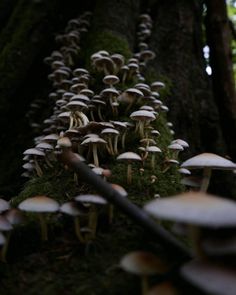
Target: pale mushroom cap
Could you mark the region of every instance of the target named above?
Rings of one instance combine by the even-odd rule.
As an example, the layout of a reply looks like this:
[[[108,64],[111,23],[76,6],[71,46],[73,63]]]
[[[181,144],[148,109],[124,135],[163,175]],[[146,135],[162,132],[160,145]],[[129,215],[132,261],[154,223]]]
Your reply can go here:
[[[37,143],[36,148],[46,150],[53,150],[53,146],[51,144],[44,142],[42,142],[38,144]]]
[[[113,85],[118,83],[119,82],[119,78],[117,76],[113,75],[108,75],[104,77],[103,80],[104,83],[110,85],[110,84]]]
[[[117,184],[113,183],[111,185],[113,189],[114,189],[119,192],[119,193],[122,197],[126,197],[128,194],[126,190],[121,186]]]
[[[113,128],[106,128],[102,130],[101,133],[102,134],[108,134],[119,135],[119,131]]]
[[[146,148],[146,152],[147,151],[151,153],[161,153],[162,152],[160,148],[156,146],[150,146]]]
[[[181,273],[184,278],[198,287],[203,290],[211,294],[220,295],[235,295],[236,285],[236,271],[232,269],[201,261],[193,260],[186,264],[181,268]]]
[[[99,144],[105,144],[106,142],[106,141],[99,137],[89,137],[84,140],[83,141],[81,144],[82,145],[91,144],[93,143],[96,144],[94,143]]]
[[[60,212],[73,216],[77,216],[81,215],[81,211],[77,208],[76,202],[67,202],[63,204],[62,204],[59,210]]]
[[[9,203],[5,200],[1,198],[0,199],[0,213],[9,209],[10,208]]]
[[[127,152],[120,154],[117,158],[117,160],[133,160],[140,161],[142,160],[140,156],[137,154],[133,152]]]
[[[181,167],[187,168],[190,169],[194,169],[208,167],[214,169],[231,170],[236,169],[236,164],[229,160],[215,154],[209,153],[203,153],[193,157],[182,163]]]
[[[4,215],[9,222],[13,225],[15,225],[23,223],[25,220],[23,213],[19,210],[14,208],[10,210]]]
[[[0,215],[0,231],[9,231],[13,229],[12,225],[10,223],[5,217]]]
[[[4,245],[6,241],[6,239],[2,233],[0,231],[0,246]]]
[[[68,148],[72,146],[72,144],[69,138],[67,137],[62,137],[58,139],[57,144],[58,145],[61,147]]]
[[[170,150],[180,151],[183,151],[184,149],[182,145],[175,143],[170,144],[168,147]]]
[[[191,171],[185,168],[180,168],[179,167],[178,172],[185,175],[190,175],[191,173]]]
[[[18,207],[20,210],[32,212],[55,212],[59,209],[59,205],[58,202],[48,197],[44,196],[36,196],[27,199],[20,203]]]
[[[34,148],[30,148],[30,149],[25,150],[23,154],[25,155],[38,156],[44,157],[45,155],[46,154],[42,151],[38,149]]]
[[[107,204],[107,201],[102,197],[98,195],[86,194],[88,195],[79,195],[74,198],[76,201],[84,203],[100,204],[102,205]]]
[[[185,141],[181,139],[175,139],[177,140],[173,140],[172,143],[177,143],[184,147],[184,148],[188,148],[189,146],[189,144]]]
[[[131,252],[127,254],[121,259],[120,263],[120,267],[124,270],[131,273],[138,275],[153,275],[158,273],[162,273],[166,271],[166,267],[165,267],[163,262],[156,256],[150,253],[142,251],[134,251],[136,252]]]
[[[230,227],[236,227],[236,202],[216,196],[211,195],[201,192],[187,192],[176,196],[168,197],[161,199],[155,200],[148,203],[144,206],[144,210],[154,217],[157,218],[190,224],[209,227],[213,228]]]
[[[151,120],[151,121],[156,119],[155,115],[152,112],[144,110],[138,110],[140,111],[136,111],[132,113],[131,112],[130,118],[134,120],[143,120],[141,121]]]

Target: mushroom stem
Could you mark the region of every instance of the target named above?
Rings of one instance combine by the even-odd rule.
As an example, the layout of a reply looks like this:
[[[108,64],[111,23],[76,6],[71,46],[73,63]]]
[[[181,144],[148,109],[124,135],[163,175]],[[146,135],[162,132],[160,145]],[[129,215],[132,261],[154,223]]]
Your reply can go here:
[[[126,148],[125,147],[125,142],[127,131],[124,131],[124,133],[122,135],[121,141],[122,145],[122,149]]]
[[[34,160],[35,165],[35,169],[38,176],[41,177],[43,174],[43,172],[36,158]]]
[[[141,279],[142,294],[143,295],[147,295],[147,294],[149,287],[148,280],[147,276],[143,275]]]
[[[74,121],[73,115],[71,113],[70,117],[70,121],[69,128],[67,129],[72,129]]]
[[[151,157],[151,169],[154,170],[155,168],[155,155],[154,153]]]
[[[6,262],[6,256],[7,252],[10,239],[11,233],[12,232],[8,232],[6,235],[6,240],[4,245],[3,246],[1,253],[1,260],[2,262]]]
[[[99,167],[99,162],[97,152],[97,147],[96,143],[92,145],[92,150],[93,154],[94,164],[95,166]]]
[[[139,124],[139,133],[141,138],[145,138],[144,129],[144,122],[140,121]]]
[[[94,238],[96,237],[97,221],[97,209],[95,205],[91,205],[91,207],[89,217],[89,227],[91,230],[91,237]]]
[[[118,141],[119,135],[117,135],[116,137],[115,135],[114,144],[114,148],[113,151],[114,149],[114,154],[117,155],[118,153]]]
[[[85,241],[82,235],[81,234],[80,227],[80,223],[79,216],[76,216],[74,219],[75,232],[77,237],[81,243],[84,243]]]
[[[42,241],[47,241],[48,239],[48,233],[46,219],[44,213],[37,213],[40,215],[38,215],[39,217],[41,229],[41,237]]]
[[[189,225],[189,231],[190,237],[192,241],[193,247],[193,249],[195,253],[198,258],[202,258],[202,259],[206,258],[206,257],[202,248],[201,239],[201,231],[198,227],[193,225]]]
[[[105,121],[101,113],[101,108],[99,105],[98,110],[98,116],[99,118],[102,122]]]
[[[130,162],[127,167],[127,184],[131,184],[132,182],[132,166]]]
[[[109,149],[111,153],[111,155],[114,155],[114,153],[112,141],[111,137],[109,137],[108,140]]]
[[[211,168],[207,167],[205,167],[203,173],[203,178],[202,183],[200,189],[200,191],[206,192],[208,188],[211,176],[211,170],[212,172]]]

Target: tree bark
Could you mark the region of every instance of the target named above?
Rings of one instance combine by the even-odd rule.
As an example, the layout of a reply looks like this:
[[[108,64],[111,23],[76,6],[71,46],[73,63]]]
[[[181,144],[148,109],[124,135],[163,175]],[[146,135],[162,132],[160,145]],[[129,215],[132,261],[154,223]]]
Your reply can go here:
[[[213,151],[221,154],[225,154],[225,149],[220,126],[218,111],[215,105],[210,86],[209,79],[205,71],[205,64],[202,51],[203,47],[202,18],[202,1],[193,1],[183,0],[179,1],[169,0],[160,0],[150,9],[154,20],[154,31],[152,37],[151,44],[156,53],[155,69],[157,70],[160,79],[166,80],[171,87],[171,92],[167,98],[167,103],[170,108],[169,119],[174,122],[174,128],[176,132],[175,137],[181,137],[189,142],[191,146],[187,155],[192,155],[204,151]]]
[[[212,68],[212,81],[215,100],[219,110],[221,124],[225,141],[226,141],[228,154],[235,162],[236,158],[236,143],[235,139],[236,121],[236,98],[234,78],[232,64],[231,39],[231,34],[229,21],[227,16],[226,3],[224,0],[206,0],[207,8],[206,26],[207,38],[207,42],[210,48],[210,64]]]

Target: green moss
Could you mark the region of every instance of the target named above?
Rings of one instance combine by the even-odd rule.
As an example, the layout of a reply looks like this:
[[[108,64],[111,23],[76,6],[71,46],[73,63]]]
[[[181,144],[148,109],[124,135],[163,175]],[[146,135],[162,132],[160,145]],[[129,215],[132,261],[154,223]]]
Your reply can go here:
[[[131,58],[132,54],[130,50],[129,45],[126,39],[122,36],[112,31],[107,30],[101,31],[92,30],[89,34],[86,41],[84,46],[83,47],[87,50],[82,50],[82,59],[86,61],[86,66],[87,68],[91,68],[90,63],[90,56],[94,53],[100,50],[105,50],[109,52],[111,54],[118,53],[123,55],[126,59]]]

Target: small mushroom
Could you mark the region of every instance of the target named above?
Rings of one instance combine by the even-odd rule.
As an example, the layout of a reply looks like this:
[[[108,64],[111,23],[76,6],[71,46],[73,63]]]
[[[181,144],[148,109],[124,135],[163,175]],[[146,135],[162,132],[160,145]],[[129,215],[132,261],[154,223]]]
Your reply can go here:
[[[190,169],[199,169],[203,168],[203,179],[200,190],[205,192],[208,188],[210,180],[211,174],[212,169],[225,170],[232,170],[236,169],[236,164],[229,160],[215,154],[211,153],[203,153],[193,157],[182,163],[181,167]]]
[[[41,236],[43,241],[49,240],[48,239],[48,234],[47,225],[46,221],[45,214],[58,211],[59,207],[59,203],[54,200],[53,199],[46,196],[36,196],[27,199],[20,203],[18,207],[21,210],[28,212],[33,212],[37,213],[40,220],[41,232]]]
[[[120,154],[117,158],[117,160],[120,160],[128,162],[127,171],[127,183],[130,184],[132,183],[132,162],[137,161],[142,161],[141,157],[137,154],[132,152],[127,152]]]
[[[134,251],[136,252],[131,252],[127,254],[121,259],[120,263],[120,267],[127,272],[141,276],[142,295],[147,295],[148,289],[149,289],[148,282],[148,276],[158,274],[162,274],[166,272],[167,268],[163,261],[162,261],[156,256],[150,253],[142,251]]]

